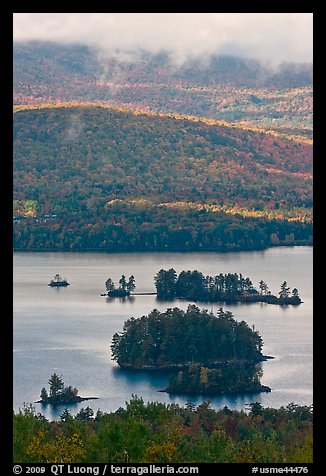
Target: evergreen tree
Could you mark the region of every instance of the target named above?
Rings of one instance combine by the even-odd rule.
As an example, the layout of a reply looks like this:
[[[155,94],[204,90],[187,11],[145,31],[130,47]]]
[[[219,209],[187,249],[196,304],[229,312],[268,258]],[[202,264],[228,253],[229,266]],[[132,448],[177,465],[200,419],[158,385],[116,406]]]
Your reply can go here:
[[[42,401],[46,401],[48,398],[48,394],[45,388],[43,387],[41,391],[41,395],[40,396]]]
[[[168,270],[161,269],[154,278],[154,280],[157,292],[157,296],[160,298],[174,298],[176,293],[176,289],[177,275],[176,271],[172,267]]]
[[[281,285],[280,291],[279,294],[280,299],[285,299],[289,297],[290,293],[290,287],[287,286],[287,282],[285,280]]]
[[[60,420],[64,422],[66,422],[72,420],[73,418],[71,414],[67,408],[65,408],[65,409],[59,416]]]
[[[186,312],[178,308],[168,309],[164,313],[154,310],[148,315],[137,319],[131,318],[126,321],[121,334],[114,334],[111,345],[112,357],[121,366],[126,365],[135,367],[150,366],[165,366],[185,364],[192,362],[208,365],[221,359],[225,360],[238,357],[255,361],[261,359],[262,340],[258,333],[251,330],[244,321],[237,323],[230,311],[225,311],[221,308],[217,311],[217,316],[205,310],[200,310],[196,305],[189,305]]]
[[[83,408],[76,414],[75,419],[84,421],[88,421],[92,419],[94,415],[94,412],[88,405],[85,409]]]
[[[127,285],[127,283],[125,275],[122,275],[119,281],[119,289],[123,290],[121,291],[126,291]]]
[[[263,412],[263,408],[261,403],[257,402],[252,402],[254,403],[249,404],[251,414],[254,416],[258,416],[259,415],[261,416]]]
[[[129,278],[128,282],[126,286],[126,288],[129,293],[133,292],[136,286],[135,285],[135,279],[133,275],[132,274]]]
[[[110,346],[112,354],[112,358],[113,360],[117,360],[121,357],[120,355],[119,346],[121,338],[120,337],[118,333],[115,333],[112,338],[112,342]]]
[[[259,283],[259,286],[261,294],[264,295],[262,294],[266,295],[268,291],[268,287],[266,283],[262,279]]]
[[[56,399],[62,395],[62,392],[64,388],[64,383],[61,376],[59,377],[55,372],[51,377],[48,383],[49,383],[50,387],[50,392],[49,396],[55,400]]]
[[[108,293],[114,290],[115,288],[115,286],[113,280],[110,278],[108,278],[105,284],[106,288],[106,289]]]

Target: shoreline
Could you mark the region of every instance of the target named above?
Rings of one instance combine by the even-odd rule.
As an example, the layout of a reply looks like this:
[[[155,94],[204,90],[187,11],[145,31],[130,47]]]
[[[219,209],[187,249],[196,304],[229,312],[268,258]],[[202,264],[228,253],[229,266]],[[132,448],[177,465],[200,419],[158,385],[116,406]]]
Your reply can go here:
[[[192,363],[177,364],[173,364],[162,366],[149,365],[139,366],[134,366],[128,363],[124,364],[117,362],[120,369],[124,370],[139,371],[167,371],[171,370],[172,371],[185,369],[189,367]],[[245,361],[248,363],[258,364],[265,361],[276,358],[274,356],[262,355],[259,360],[251,361]],[[210,368],[214,368],[216,366],[221,365],[221,363],[225,363],[225,361],[221,362],[217,362],[206,364],[208,363],[196,363],[196,365],[207,366]]]
[[[13,248],[13,252],[23,252],[27,253],[32,252],[32,253],[45,252],[68,253],[93,253],[116,254],[122,253],[123,254],[133,254],[140,253],[144,254],[153,253],[182,253],[186,254],[191,253],[231,253],[252,252],[265,251],[274,248],[282,248],[287,247],[291,248],[298,247],[313,247],[313,243],[299,243],[289,244],[283,243],[285,244],[271,245],[257,248],[227,249],[187,249],[178,249],[138,250],[104,250],[100,248],[67,249],[47,248],[40,249],[38,248],[25,249],[17,248]]]
[[[163,393],[167,393],[170,395],[179,395],[186,396],[184,395],[196,396],[200,395],[209,396],[214,396],[233,395],[248,394],[265,393],[269,393],[273,390],[269,386],[261,385],[260,388],[254,389],[247,389],[230,391],[212,392],[206,392],[202,390],[197,392],[196,391],[190,392],[191,391],[173,390],[168,389],[159,390],[157,391]]]
[[[73,405],[79,403],[83,401],[90,400],[96,400],[100,398],[98,397],[80,397],[78,396],[75,401],[60,400],[58,401],[49,401],[39,400],[33,403],[36,403],[34,404],[51,405],[55,406],[60,405]]]

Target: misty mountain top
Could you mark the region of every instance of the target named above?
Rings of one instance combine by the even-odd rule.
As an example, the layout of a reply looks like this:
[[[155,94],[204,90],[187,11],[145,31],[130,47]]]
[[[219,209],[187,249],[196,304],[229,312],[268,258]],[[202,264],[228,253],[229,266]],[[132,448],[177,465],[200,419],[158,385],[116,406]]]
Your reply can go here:
[[[106,50],[91,46],[75,43],[68,44],[38,41],[15,42],[13,58],[14,62],[14,82],[16,86],[28,76],[30,81],[43,80],[46,73],[53,75],[77,75],[82,79],[119,83],[123,82],[140,83],[157,83],[162,84],[181,83],[200,86],[224,86],[284,88],[312,86],[313,71],[311,63],[283,63],[278,66],[254,59],[237,56],[213,54],[195,58],[189,58],[180,63],[174,61],[175,57],[167,51],[162,51],[155,53],[141,49],[132,50]]]

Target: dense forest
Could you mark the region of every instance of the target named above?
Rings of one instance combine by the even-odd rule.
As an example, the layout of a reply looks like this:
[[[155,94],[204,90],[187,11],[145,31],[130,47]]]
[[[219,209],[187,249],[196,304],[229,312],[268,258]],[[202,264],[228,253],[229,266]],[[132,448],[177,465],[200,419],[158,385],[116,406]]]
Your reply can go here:
[[[122,105],[154,112],[186,114],[244,124],[289,134],[302,135],[311,140],[312,130],[313,99],[312,94],[312,64],[284,64],[276,68],[252,59],[223,55],[215,55],[199,59],[192,59],[176,64],[166,51],[155,55],[149,51],[125,52],[121,62],[118,55],[84,45],[43,42],[15,42],[13,52],[14,104],[38,104],[46,102],[85,101],[99,102],[114,105]]]
[[[178,298],[194,301],[209,302],[265,302],[273,304],[292,304],[297,305],[302,302],[297,288],[293,288],[292,291],[285,280],[281,285],[278,297],[272,294],[266,282],[262,280],[259,283],[259,292],[253,285],[252,280],[248,277],[245,278],[241,273],[229,273],[225,274],[221,273],[215,276],[205,276],[200,272],[196,270],[192,271],[189,270],[180,272],[178,276],[174,268],[167,270],[161,269],[154,278],[155,285],[157,292],[157,297],[164,300]]]
[[[237,360],[255,362],[261,362],[264,357],[261,352],[263,343],[262,339],[258,332],[252,329],[243,321],[237,322],[230,311],[224,311],[221,307],[216,315],[205,310],[200,310],[196,305],[189,305],[186,311],[176,308],[170,308],[163,312],[154,309],[148,315],[136,319],[132,317],[125,322],[122,333],[114,334],[111,345],[112,357],[121,367],[140,368],[171,368],[186,367],[193,363],[205,365],[211,365],[229,360]]]
[[[16,110],[14,117],[14,249],[101,249],[107,251],[144,250],[226,250],[257,249],[280,244],[312,244],[312,145],[266,134],[203,121],[145,114],[88,105],[70,106]]]
[[[312,407],[295,405],[291,403],[278,409],[262,407],[258,402],[251,403],[248,411],[232,411],[228,407],[218,410],[212,410],[208,401],[196,407],[190,403],[183,407],[176,404],[167,405],[156,402],[145,403],[141,398],[134,396],[125,406],[112,413],[94,412],[90,407],[83,408],[73,417],[67,408],[60,416],[60,420],[50,422],[32,407],[27,405],[13,416],[14,450],[13,461],[19,463],[100,463],[206,463],[312,463],[312,438],[313,424]]]

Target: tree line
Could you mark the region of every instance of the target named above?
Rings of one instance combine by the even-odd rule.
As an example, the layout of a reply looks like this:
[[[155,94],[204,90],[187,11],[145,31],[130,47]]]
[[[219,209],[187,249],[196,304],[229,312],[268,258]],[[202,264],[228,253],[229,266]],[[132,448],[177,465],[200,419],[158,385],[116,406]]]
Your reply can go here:
[[[13,247],[18,250],[59,250],[68,251],[97,250],[110,252],[153,251],[238,251],[264,249],[272,246],[313,245],[313,222],[298,221],[286,219],[274,219],[249,217],[218,211],[206,210],[199,206],[184,205],[166,206],[141,201],[137,203],[118,201],[108,204],[102,199],[92,199],[92,208],[83,210],[83,215],[76,210],[79,205],[78,197],[61,199],[62,206],[58,207],[57,216],[48,218],[40,212],[37,216],[15,217],[13,229]],[[34,210],[38,208],[34,201]]]
[[[197,406],[189,402],[184,406],[154,402],[145,403],[142,398],[135,396],[122,407],[110,413],[95,412],[89,407],[80,409],[76,416],[72,416],[67,408],[62,412],[58,421],[49,421],[29,404],[13,414],[13,463],[20,463],[170,463],[311,463],[313,458],[312,449],[313,422],[312,407],[292,404],[277,409],[264,407],[258,402],[251,403],[247,411],[230,410],[226,405],[223,409],[214,410],[207,401]]]
[[[265,302],[275,304],[292,304],[297,305],[302,302],[297,287],[291,290],[286,281],[282,281],[278,297],[272,294],[267,284],[264,280],[260,280],[259,285],[259,292],[253,285],[252,281],[249,277],[245,277],[240,273],[223,273],[213,276],[205,276],[197,270],[189,271],[191,270],[183,271],[177,274],[173,267],[168,270],[161,269],[154,278],[158,298],[171,300],[178,298],[204,302],[216,302],[220,301],[233,302]]]
[[[66,106],[20,111],[14,113],[14,249],[50,249],[73,250],[98,249],[107,251],[178,250],[233,250],[260,249],[279,244],[307,244],[312,242],[312,180],[311,175],[312,145],[272,137],[266,134],[192,120],[155,116],[86,105]],[[226,207],[230,212],[224,214],[221,208]],[[204,208],[215,205],[216,210]]]

